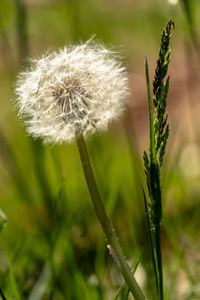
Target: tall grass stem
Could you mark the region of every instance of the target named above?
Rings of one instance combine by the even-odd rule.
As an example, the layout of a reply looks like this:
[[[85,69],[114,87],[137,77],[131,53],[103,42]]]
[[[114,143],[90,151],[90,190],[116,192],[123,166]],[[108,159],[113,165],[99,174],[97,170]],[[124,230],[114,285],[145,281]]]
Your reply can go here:
[[[21,61],[27,56],[28,52],[28,47],[27,28],[27,13],[26,9],[25,2],[24,0],[15,0],[16,14],[16,23],[17,33],[18,45],[20,61]]]
[[[154,248],[153,237],[151,226],[149,214],[148,207],[148,205],[146,197],[144,190],[143,189],[144,202],[145,206],[145,210],[147,226],[148,234],[149,238],[150,248],[151,253],[152,261],[155,277],[155,279],[157,291],[159,291],[159,283],[157,267],[156,260],[154,252]]]
[[[2,298],[2,300],[6,300],[6,298],[1,288],[0,289],[0,295]]]
[[[161,237],[160,224],[156,224],[155,227],[155,235],[156,251],[157,261],[159,277],[159,288],[160,300],[162,300],[164,299],[163,286],[163,276],[162,259],[162,254],[161,241]]]

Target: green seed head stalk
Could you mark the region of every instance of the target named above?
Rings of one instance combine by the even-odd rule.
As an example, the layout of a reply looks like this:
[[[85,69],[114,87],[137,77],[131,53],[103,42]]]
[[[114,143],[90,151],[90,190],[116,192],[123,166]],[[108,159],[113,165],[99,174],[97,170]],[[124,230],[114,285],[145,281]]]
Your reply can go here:
[[[159,224],[161,220],[162,216],[161,190],[160,183],[160,168],[162,165],[166,147],[167,141],[169,135],[169,131],[168,116],[166,112],[166,103],[169,87],[169,76],[167,76],[169,61],[170,63],[170,56],[171,52],[169,46],[171,35],[174,24],[171,18],[163,30],[161,40],[161,44],[154,77],[153,82],[153,96],[154,114],[150,111],[150,116],[152,124],[151,132],[150,137],[150,142],[151,146],[149,155],[145,150],[144,155],[144,163],[146,178],[149,194],[151,201],[151,216],[153,225]],[[165,80],[166,75],[167,79]]]
[[[149,113],[150,150],[149,154],[145,151],[143,156],[146,179],[150,200],[149,211],[149,216],[148,231],[150,236],[151,244],[152,261],[154,268],[155,277],[159,300],[163,300],[164,298],[163,280],[162,259],[161,234],[160,226],[162,218],[161,184],[160,183],[160,169],[162,165],[169,134],[168,116],[166,112],[166,103],[169,87],[169,76],[167,76],[169,61],[170,63],[170,51],[169,44],[174,24],[170,18],[162,33],[161,42],[158,60],[153,81],[153,98],[154,112],[153,114],[148,69],[148,64],[146,60],[146,77],[148,97]]]

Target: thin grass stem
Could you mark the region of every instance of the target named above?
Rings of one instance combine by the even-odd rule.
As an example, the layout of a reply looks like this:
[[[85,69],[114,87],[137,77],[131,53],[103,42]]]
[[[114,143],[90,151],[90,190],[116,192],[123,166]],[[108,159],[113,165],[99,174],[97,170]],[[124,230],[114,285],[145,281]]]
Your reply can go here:
[[[77,138],[77,144],[84,173],[88,188],[95,210],[96,214],[104,232],[108,242],[112,248],[116,256],[120,266],[122,274],[135,299],[138,300],[144,300],[145,296],[138,285],[125,258],[120,245],[113,226],[106,213],[104,207],[97,185],[89,157],[87,149],[83,135],[79,135]]]
[[[6,300],[6,298],[1,288],[0,289],[0,295],[2,298],[2,300]]]
[[[9,270],[10,274],[11,284],[13,292],[15,299],[16,300],[21,300],[20,294],[18,288],[15,275],[14,272],[13,264],[10,253],[8,245],[7,235],[5,231],[3,231],[2,234],[3,235],[4,247],[6,254],[7,257]]]
[[[190,269],[189,265],[188,265],[185,257],[184,250],[177,237],[177,233],[174,227],[174,224],[171,224],[169,219],[167,215],[165,214],[163,214],[163,220],[162,222],[165,230],[167,234],[172,247],[174,252],[176,255],[182,268],[185,272],[191,283],[191,285],[194,285],[195,283],[195,278]]]
[[[156,260],[154,252],[154,248],[152,232],[151,227],[150,220],[149,216],[148,207],[146,196],[144,191],[143,189],[144,202],[145,206],[145,210],[147,225],[148,234],[149,238],[150,248],[151,253],[152,261],[155,277],[157,291],[159,291],[159,284],[158,273],[157,269]]]
[[[155,248],[156,258],[154,255],[154,250],[152,233],[150,227],[150,220],[148,220],[147,225],[149,233],[150,241],[150,247],[152,248],[151,252],[154,271],[156,278],[156,284],[157,288],[159,285],[159,296],[160,300],[163,300],[163,280],[162,259],[161,239],[160,228],[160,224],[159,222],[155,224]],[[148,99],[149,121],[149,125],[150,147],[150,165],[153,166],[157,165],[157,159],[155,145],[155,136],[153,124],[152,105],[151,99],[150,84],[149,78],[148,63],[147,59],[145,59],[145,68],[146,80]],[[156,192],[154,196],[152,195],[153,199],[155,197],[156,198],[151,200],[156,203],[160,203],[160,200],[157,193]],[[146,206],[147,202],[145,204],[145,210],[147,210],[148,215],[148,211]],[[151,176],[153,176],[152,172]]]
[[[181,2],[184,15],[185,15],[186,22],[188,26],[188,30],[190,35],[191,40],[193,44],[199,59],[200,59],[200,45],[198,37],[196,30],[196,23],[194,17],[195,7],[192,5],[194,5],[194,1],[188,0],[182,0]]]
[[[27,29],[27,14],[24,0],[15,0],[16,14],[16,25],[17,31],[18,45],[20,61],[24,59],[26,56],[28,52],[28,48]]]
[[[116,293],[113,299],[113,300],[117,300],[120,295],[124,300],[128,300],[129,295],[130,291],[130,290],[127,286],[127,285],[124,286],[119,288]],[[133,274],[135,274],[137,268],[140,262],[140,258],[139,260],[138,258],[135,264],[132,269]]]
[[[161,237],[160,224],[156,224],[158,225],[155,225],[155,237],[156,249],[157,263],[158,267],[159,281],[159,288],[160,300],[162,300],[164,299],[163,286],[163,276],[162,259],[162,254],[161,241]]]

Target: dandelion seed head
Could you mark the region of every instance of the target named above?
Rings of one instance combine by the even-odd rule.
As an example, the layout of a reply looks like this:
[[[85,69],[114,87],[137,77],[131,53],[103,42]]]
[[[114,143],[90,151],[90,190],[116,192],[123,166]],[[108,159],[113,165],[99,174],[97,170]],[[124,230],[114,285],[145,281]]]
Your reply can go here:
[[[122,66],[116,55],[99,44],[95,45],[90,42],[77,46],[70,46],[43,56],[41,59],[31,59],[29,69],[20,73],[17,81],[15,90],[17,97],[16,103],[19,109],[19,116],[24,119],[26,124],[28,133],[36,138],[41,136],[45,143],[61,143],[66,142],[71,143],[77,134],[82,134],[86,136],[93,133],[98,130],[105,130],[110,122],[118,118],[124,110],[128,94],[128,79],[126,71]]]

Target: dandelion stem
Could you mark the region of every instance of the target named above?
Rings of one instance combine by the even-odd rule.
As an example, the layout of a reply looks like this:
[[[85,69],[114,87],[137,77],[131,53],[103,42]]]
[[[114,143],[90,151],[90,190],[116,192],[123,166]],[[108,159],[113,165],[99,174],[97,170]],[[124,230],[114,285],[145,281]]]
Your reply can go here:
[[[145,300],[143,293],[137,283],[125,258],[121,248],[113,226],[106,213],[104,207],[97,185],[89,157],[87,149],[83,135],[80,135],[76,138],[81,161],[88,188],[95,210],[96,214],[101,225],[108,242],[109,243],[118,259],[121,269],[122,274],[135,299],[138,300]]]

